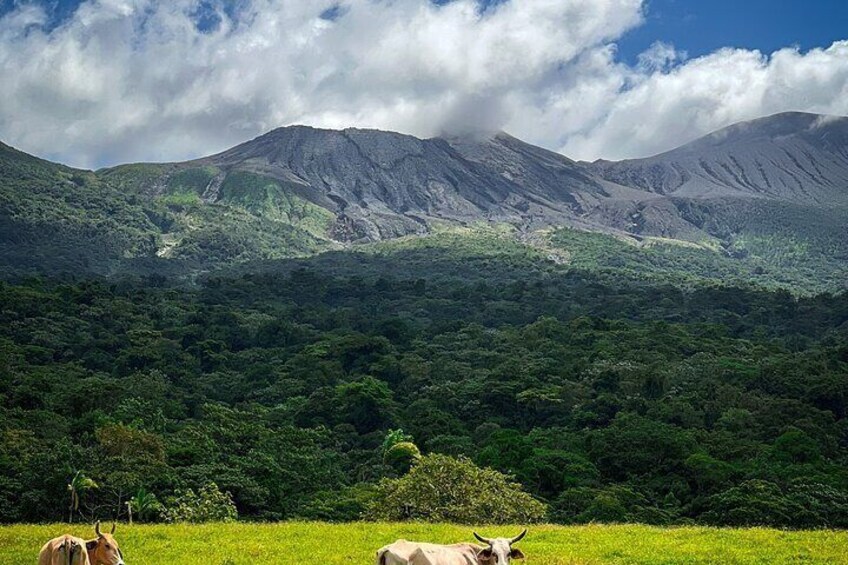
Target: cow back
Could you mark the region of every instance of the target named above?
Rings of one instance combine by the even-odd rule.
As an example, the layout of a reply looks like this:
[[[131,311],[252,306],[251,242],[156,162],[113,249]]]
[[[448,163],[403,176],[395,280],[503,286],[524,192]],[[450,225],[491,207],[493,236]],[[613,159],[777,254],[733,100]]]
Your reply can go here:
[[[481,548],[473,544],[466,544],[442,545],[400,540],[383,548],[378,551],[376,565],[477,565],[477,553]]]
[[[47,542],[42,548],[39,554],[38,565],[90,565],[90,563],[85,546],[85,541],[80,538],[68,535],[63,535]]]

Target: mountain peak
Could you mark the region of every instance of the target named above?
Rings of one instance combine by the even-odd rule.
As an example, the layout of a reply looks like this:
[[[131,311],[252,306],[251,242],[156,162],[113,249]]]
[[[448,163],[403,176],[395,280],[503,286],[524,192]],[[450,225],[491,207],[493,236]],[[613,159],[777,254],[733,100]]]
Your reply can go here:
[[[820,133],[823,128],[842,127],[848,125],[848,118],[840,116],[798,112],[781,112],[780,113],[760,118],[736,123],[718,130],[685,145],[668,153],[684,150],[700,150],[704,147],[743,142],[748,143],[755,140],[765,140],[797,135],[814,136]]]
[[[697,198],[727,196],[766,197],[806,204],[848,203],[848,152],[848,118],[800,112],[785,112],[728,126],[673,150],[652,157],[617,162],[599,161],[587,165],[588,169],[609,181],[661,194]]]

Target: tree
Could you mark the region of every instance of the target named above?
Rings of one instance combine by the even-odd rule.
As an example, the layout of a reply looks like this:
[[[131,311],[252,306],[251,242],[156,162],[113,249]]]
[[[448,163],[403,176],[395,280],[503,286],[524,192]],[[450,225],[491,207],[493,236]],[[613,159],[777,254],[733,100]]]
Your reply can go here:
[[[381,450],[384,455],[395,445],[399,443],[408,442],[412,443],[414,439],[412,436],[404,432],[404,430],[399,428],[400,429],[390,429],[386,434],[382,445]]]
[[[394,469],[399,474],[406,473],[411,467],[413,463],[421,457],[420,449],[414,444],[412,436],[405,433],[402,429],[388,430],[381,447],[383,462]]]
[[[73,518],[75,513],[79,512],[79,509],[82,496],[89,490],[99,488],[99,485],[92,479],[86,476],[82,470],[78,470],[68,484],[67,489],[70,494],[69,515],[69,523],[73,523]]]
[[[137,492],[127,503],[128,509],[130,513],[130,521],[132,521],[132,516],[135,515],[139,521],[147,521],[156,517],[162,509],[162,506],[155,495],[142,487]]]
[[[707,501],[708,509],[702,516],[707,523],[737,526],[752,526],[765,525],[785,526],[793,524],[793,516],[801,513],[805,509],[793,501],[786,498],[778,485],[767,481],[759,480],[750,480],[742,483],[738,486],[730,488],[719,494],[713,496]]]
[[[356,381],[339,385],[336,389],[336,408],[342,421],[353,425],[361,433],[369,433],[394,422],[394,404],[391,390],[386,383],[370,376],[366,376]]]
[[[384,463],[394,469],[397,473],[402,474],[408,472],[413,464],[420,459],[421,454],[417,446],[411,442],[401,442],[395,444],[384,453],[383,458]]]
[[[668,473],[682,469],[684,461],[692,450],[693,442],[690,434],[678,427],[653,421],[631,413],[618,415],[609,427],[595,431],[590,438],[590,453],[595,464],[604,475],[619,480],[643,477],[662,472]]]
[[[624,486],[611,486],[606,488],[596,489],[584,487],[573,488],[565,491],[552,503],[550,517],[556,523],[573,524],[597,522],[608,523],[616,523],[631,522],[653,524],[668,524],[674,520],[677,508],[660,508],[653,504],[643,494]]]
[[[229,492],[222,492],[215,483],[207,483],[196,493],[191,489],[179,493],[168,505],[163,512],[163,516],[166,522],[185,522],[194,523],[217,522],[233,522],[239,517],[235,505]]]
[[[530,523],[542,521],[546,514],[546,506],[522,490],[521,486],[502,473],[488,468],[479,468],[466,458],[454,458],[437,453],[420,458],[405,476],[398,479],[387,479],[380,483],[377,498],[367,512],[368,517],[377,520],[422,520],[432,522],[478,523],[482,520],[498,523]]]
[[[784,462],[796,464],[812,463],[817,461],[821,458],[820,448],[816,441],[801,430],[794,428],[790,428],[774,441],[773,452],[777,459]]]

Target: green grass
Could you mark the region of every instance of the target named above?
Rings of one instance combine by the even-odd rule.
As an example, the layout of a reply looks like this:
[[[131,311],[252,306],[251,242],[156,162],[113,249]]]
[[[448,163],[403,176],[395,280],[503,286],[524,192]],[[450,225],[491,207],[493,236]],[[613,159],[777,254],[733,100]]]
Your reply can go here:
[[[119,526],[116,536],[129,565],[180,565],[301,564],[317,565],[372,564],[376,549],[399,538],[446,543],[472,540],[470,527],[449,525],[356,523],[343,525],[311,523],[268,524]],[[833,564],[848,563],[848,532],[818,531],[792,532],[764,529],[657,528],[641,526],[593,526],[578,527],[534,526],[520,546],[528,557],[525,563],[552,565],[649,564],[653,565],[708,564]],[[0,526],[0,552],[5,563],[33,563],[43,542],[68,530],[66,525]],[[485,536],[516,535],[520,527],[482,527]],[[82,537],[90,537],[92,528],[74,526],[70,531]]]

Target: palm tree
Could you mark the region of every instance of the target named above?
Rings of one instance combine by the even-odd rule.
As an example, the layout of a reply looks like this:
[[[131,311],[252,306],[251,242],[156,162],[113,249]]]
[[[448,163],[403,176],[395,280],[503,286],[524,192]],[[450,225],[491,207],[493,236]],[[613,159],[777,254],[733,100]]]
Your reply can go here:
[[[70,494],[69,517],[69,523],[72,523],[74,514],[78,512],[82,495],[89,490],[99,488],[99,485],[92,479],[86,476],[82,470],[77,470],[67,487]]]
[[[136,495],[132,497],[128,503],[128,510],[138,516],[139,521],[144,521],[160,509],[160,504],[155,495],[142,487],[138,491]]]

